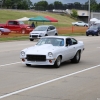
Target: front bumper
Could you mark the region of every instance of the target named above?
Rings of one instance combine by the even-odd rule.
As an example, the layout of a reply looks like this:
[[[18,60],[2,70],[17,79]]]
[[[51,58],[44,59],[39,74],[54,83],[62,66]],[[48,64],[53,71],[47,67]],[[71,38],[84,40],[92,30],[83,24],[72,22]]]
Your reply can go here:
[[[54,65],[55,61],[55,59],[48,59],[45,61],[27,61],[27,59],[23,59],[25,60],[21,63],[25,64],[36,65]]]
[[[90,31],[85,33],[88,35],[97,35],[98,33],[98,31]]]
[[[30,39],[38,39],[43,36],[39,35],[35,34],[37,35],[30,35]]]

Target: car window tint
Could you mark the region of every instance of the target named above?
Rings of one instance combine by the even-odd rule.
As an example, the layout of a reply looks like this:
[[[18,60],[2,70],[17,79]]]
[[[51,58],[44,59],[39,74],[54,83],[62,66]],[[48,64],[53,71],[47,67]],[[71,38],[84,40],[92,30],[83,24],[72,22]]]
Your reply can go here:
[[[68,46],[69,44],[69,46],[73,45],[73,43],[71,39],[69,38],[67,38],[66,41],[66,46]]]
[[[8,24],[9,25],[14,25],[14,22],[13,21],[9,21]]]
[[[54,26],[50,26],[50,30],[54,30],[56,28]]]

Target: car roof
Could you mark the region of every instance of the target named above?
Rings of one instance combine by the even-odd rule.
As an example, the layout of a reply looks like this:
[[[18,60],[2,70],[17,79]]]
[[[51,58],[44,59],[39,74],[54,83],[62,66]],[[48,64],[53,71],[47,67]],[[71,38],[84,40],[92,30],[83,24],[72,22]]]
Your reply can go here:
[[[53,25],[39,25],[39,27],[42,26],[48,27],[51,26],[55,26]]]
[[[72,38],[69,36],[47,36],[43,37],[40,38],[62,38],[64,39],[67,38]]]

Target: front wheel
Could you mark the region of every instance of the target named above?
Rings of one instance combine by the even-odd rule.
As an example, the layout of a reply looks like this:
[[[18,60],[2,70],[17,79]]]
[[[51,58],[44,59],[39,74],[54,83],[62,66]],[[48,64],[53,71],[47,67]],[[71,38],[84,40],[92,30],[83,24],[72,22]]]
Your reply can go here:
[[[30,41],[33,41],[35,39],[30,39]]]
[[[31,66],[31,64],[26,64],[26,66]]]
[[[99,32],[95,35],[100,36],[100,32]]]
[[[54,67],[59,68],[61,64],[61,58],[62,57],[58,56],[54,64]]]
[[[45,36],[48,36],[46,33]]]
[[[74,63],[79,63],[81,55],[81,53],[82,52],[78,51],[77,52],[73,59],[71,59],[71,62]]]
[[[55,36],[58,36],[57,32],[56,34],[55,32]]]

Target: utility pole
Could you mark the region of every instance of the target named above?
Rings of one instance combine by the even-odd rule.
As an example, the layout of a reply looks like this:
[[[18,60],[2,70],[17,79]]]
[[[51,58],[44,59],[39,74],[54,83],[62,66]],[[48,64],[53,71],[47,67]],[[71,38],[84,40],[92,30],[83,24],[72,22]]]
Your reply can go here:
[[[88,0],[89,4],[88,2],[88,24],[90,24],[90,0]]]

